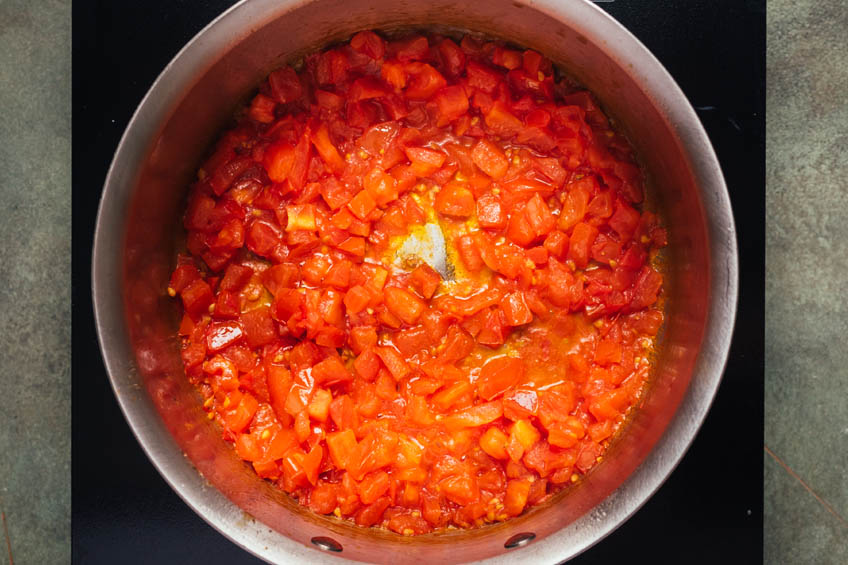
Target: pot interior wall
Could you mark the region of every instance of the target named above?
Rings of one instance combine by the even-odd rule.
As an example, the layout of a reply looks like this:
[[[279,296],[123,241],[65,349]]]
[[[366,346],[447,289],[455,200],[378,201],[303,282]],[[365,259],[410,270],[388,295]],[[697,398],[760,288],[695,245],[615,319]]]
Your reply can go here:
[[[309,547],[312,536],[330,536],[344,547],[341,557],[391,563],[400,559],[448,562],[469,561],[502,554],[506,540],[519,532],[534,532],[538,539],[568,526],[581,539],[579,518],[610,495],[641,462],[664,431],[689,384],[707,320],[709,265],[707,225],[689,157],[665,112],[639,88],[646,79],[607,54],[615,38],[597,36],[575,16],[561,13],[554,17],[518,2],[499,0],[476,3],[441,1],[339,0],[293,3],[258,0],[236,7],[227,20],[238,22],[242,31],[216,24],[217,37],[192,48],[201,55],[175,65],[195,64],[191,81],[156,85],[174,101],[159,101],[158,111],[165,121],[130,140],[141,159],[123,173],[122,197],[128,219],[115,250],[114,295],[123,294],[126,330],[104,338],[135,357],[115,379],[116,392],[144,405],[151,416],[155,407],[176,444],[163,441],[145,447],[154,461],[171,458],[177,446],[216,489],[252,517],[272,529],[264,544],[281,542],[280,533]],[[567,494],[562,504],[549,504],[513,521],[480,530],[406,538],[383,532],[366,531],[303,511],[296,503],[255,476],[224,443],[199,406],[197,394],[185,380],[178,351],[176,304],[166,293],[186,191],[203,154],[230,119],[234,109],[251,95],[259,81],[271,70],[327,43],[346,39],[359,29],[434,28],[473,30],[541,51],[598,95],[606,110],[629,136],[649,174],[654,198],[669,229],[667,325],[650,395],[625,436],[584,483]],[[200,513],[218,513],[211,521],[238,542],[256,552],[256,523],[222,499],[208,507],[184,494]],[[166,474],[176,490],[193,480],[190,466],[176,470],[173,463]],[[132,423],[158,434],[161,423]],[[562,557],[574,554],[573,548],[563,547]],[[322,555],[310,549],[304,556]]]

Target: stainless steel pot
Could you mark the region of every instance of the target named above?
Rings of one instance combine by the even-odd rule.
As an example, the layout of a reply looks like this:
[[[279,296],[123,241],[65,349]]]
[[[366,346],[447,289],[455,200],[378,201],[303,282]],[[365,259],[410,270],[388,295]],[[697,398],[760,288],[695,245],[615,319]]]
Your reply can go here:
[[[476,561],[558,563],[585,550],[621,524],[653,494],[680,460],[702,422],[718,386],[728,352],[737,298],[737,258],[735,232],[727,192],[716,157],[692,108],[670,76],[637,39],[587,0],[491,0],[480,2],[448,0],[245,0],[223,14],[194,38],[164,70],[138,108],[121,141],[106,180],[98,217],[93,256],[93,294],[101,347],[118,401],[141,445],[166,480],[197,513],[234,542],[268,561],[285,563],[357,561],[447,563]],[[186,188],[202,155],[237,107],[270,70],[303,54],[367,28],[389,29],[401,27],[443,28],[481,32],[541,51],[597,94],[605,108],[629,136],[648,171],[656,200],[669,229],[666,330],[649,396],[626,433],[585,481],[557,501],[532,510],[522,517],[479,530],[406,538],[387,532],[363,529],[309,513],[248,470],[201,411],[196,393],[184,378],[175,335],[178,320],[175,303],[165,295]]]

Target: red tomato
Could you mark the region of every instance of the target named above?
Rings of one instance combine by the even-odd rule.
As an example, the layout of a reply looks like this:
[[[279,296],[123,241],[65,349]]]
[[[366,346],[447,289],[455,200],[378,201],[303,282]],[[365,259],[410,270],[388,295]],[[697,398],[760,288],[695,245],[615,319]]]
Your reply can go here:
[[[490,400],[500,395],[523,379],[525,365],[521,359],[505,356],[493,358],[483,365],[478,381],[478,390],[481,397],[487,400]]]
[[[457,182],[451,182],[442,187],[436,197],[434,206],[435,210],[444,215],[455,217],[467,217],[473,214],[475,210],[475,202],[473,194],[465,185]]]

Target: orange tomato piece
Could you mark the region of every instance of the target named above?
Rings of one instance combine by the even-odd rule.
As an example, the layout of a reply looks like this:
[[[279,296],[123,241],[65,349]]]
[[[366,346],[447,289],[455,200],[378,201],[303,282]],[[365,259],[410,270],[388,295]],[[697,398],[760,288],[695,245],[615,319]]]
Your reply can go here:
[[[490,402],[482,404],[478,404],[455,413],[443,419],[443,423],[448,430],[455,431],[469,427],[478,427],[492,422],[501,417],[503,413],[502,404],[499,402]]]
[[[390,311],[404,322],[408,324],[414,324],[421,315],[426,307],[424,302],[413,294],[403,289],[396,287],[386,287],[384,291],[384,297],[386,305]]]
[[[455,217],[459,218],[471,216],[475,211],[476,203],[472,192],[463,183],[452,181],[443,186],[436,196],[434,206],[436,211],[447,216]]]
[[[482,367],[477,381],[478,391],[481,397],[488,401],[502,394],[522,380],[524,376],[525,366],[522,359],[506,356],[492,357]]]
[[[475,145],[471,153],[471,157],[475,165],[492,178],[498,180],[504,177],[509,167],[509,162],[503,151],[491,141],[485,138],[481,138]]]

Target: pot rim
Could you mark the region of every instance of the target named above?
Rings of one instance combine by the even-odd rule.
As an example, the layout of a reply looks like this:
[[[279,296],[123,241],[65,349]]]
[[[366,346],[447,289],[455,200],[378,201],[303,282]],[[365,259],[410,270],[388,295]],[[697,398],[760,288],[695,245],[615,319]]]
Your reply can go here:
[[[738,262],[736,233],[728,193],[716,154],[692,106],[667,70],[635,36],[608,14],[587,0],[565,3],[555,0],[525,0],[521,2],[557,20],[579,19],[587,35],[606,38],[605,50],[624,68],[639,76],[638,83],[651,86],[645,91],[665,116],[691,160],[691,170],[698,181],[710,243],[709,305],[704,335],[689,387],[664,432],[644,461],[606,500],[572,524],[525,547],[520,553],[508,553],[478,561],[490,564],[511,563],[517,560],[538,563],[559,563],[587,550],[625,522],[659,489],[684,456],[702,424],[716,394],[727,360],[735,320],[738,295]],[[92,294],[99,341],[110,382],[126,420],[145,453],[168,484],[205,521],[241,548],[269,562],[338,564],[352,561],[308,548],[255,522],[245,526],[242,511],[206,482],[173,441],[164,443],[152,439],[168,433],[152,406],[133,400],[137,394],[118,383],[116,376],[134,371],[126,356],[119,355],[121,330],[113,312],[122,310],[121,297],[110,296],[109,283],[120,275],[117,258],[121,243],[113,238],[130,196],[121,188],[133,182],[127,172],[153,139],[160,125],[197,77],[197,69],[211,67],[224,45],[245,34],[244,22],[261,22],[263,13],[278,18],[313,0],[241,0],[209,23],[180,50],[157,77],[132,116],[122,136],[105,179],[97,217],[92,256]],[[239,531],[232,526],[235,520],[242,522]]]

